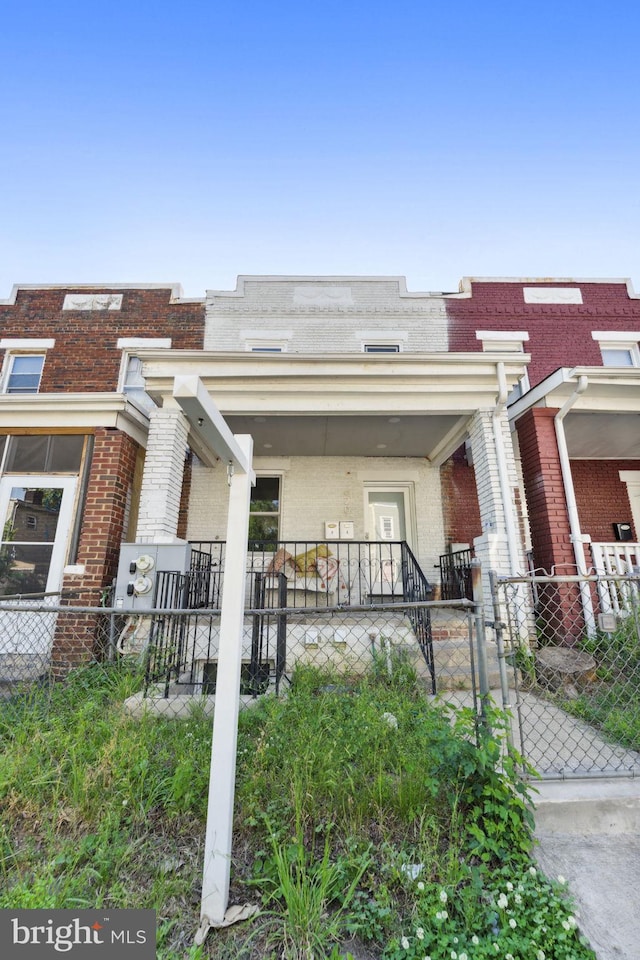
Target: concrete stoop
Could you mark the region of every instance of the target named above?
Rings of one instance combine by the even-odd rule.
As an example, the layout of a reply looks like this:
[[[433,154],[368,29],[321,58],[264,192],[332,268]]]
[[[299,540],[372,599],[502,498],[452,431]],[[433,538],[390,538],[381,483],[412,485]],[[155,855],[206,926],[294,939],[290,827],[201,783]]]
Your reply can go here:
[[[594,779],[549,780],[536,783],[536,832],[547,834],[555,833],[568,834],[620,834],[635,833],[640,835],[640,778],[592,778]]]
[[[433,647],[437,689],[442,690],[471,690],[473,683],[473,675],[471,667],[471,658],[468,638],[460,639],[451,638],[444,640],[434,640]],[[488,679],[490,688],[500,688],[500,674],[496,643],[486,642]],[[477,656],[474,650],[475,661],[474,667],[477,686]],[[512,671],[509,667],[507,675],[512,686]]]
[[[576,905],[576,914],[580,930],[587,938],[599,960],[638,960],[640,956],[640,912],[637,905],[640,886],[640,779],[601,778],[585,780],[546,781],[538,785],[539,794],[536,803],[536,858],[543,872],[550,878],[561,876],[568,882],[568,890]]]

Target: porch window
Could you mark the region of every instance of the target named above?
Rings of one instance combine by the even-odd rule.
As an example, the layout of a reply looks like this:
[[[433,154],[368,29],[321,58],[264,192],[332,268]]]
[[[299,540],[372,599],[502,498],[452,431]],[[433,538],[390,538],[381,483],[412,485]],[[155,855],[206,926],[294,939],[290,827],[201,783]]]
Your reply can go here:
[[[274,476],[257,476],[255,485],[251,491],[249,526],[249,549],[260,549],[263,543],[276,545],[279,537],[280,501],[280,477]]]

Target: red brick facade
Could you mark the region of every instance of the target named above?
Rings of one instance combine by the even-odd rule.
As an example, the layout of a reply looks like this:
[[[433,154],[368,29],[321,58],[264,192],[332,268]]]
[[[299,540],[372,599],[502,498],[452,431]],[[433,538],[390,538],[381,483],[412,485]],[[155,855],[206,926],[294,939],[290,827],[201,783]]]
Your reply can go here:
[[[630,522],[633,530],[633,541],[637,540],[638,533],[633,526],[633,519],[626,484],[620,480],[619,474],[621,470],[639,470],[638,460],[576,460],[571,463],[575,494],[582,532],[590,535],[594,542],[611,542],[615,540],[612,524],[618,522]]]
[[[570,540],[570,528],[555,432],[554,418],[557,410],[545,408],[532,408],[519,420],[517,426],[525,490],[528,506],[532,545],[536,566],[550,572],[554,566],[558,567],[558,573],[575,573],[575,557]]]
[[[0,304],[0,337],[8,339],[54,339],[55,345],[46,352],[39,394],[113,392],[117,390],[123,354],[117,344],[118,338],[170,338],[174,349],[199,349],[204,345],[204,303],[179,301],[171,287],[129,288],[90,287],[18,288],[14,303]],[[143,451],[130,435],[113,427],[101,426],[85,432],[93,435],[93,452],[78,481],[77,501],[79,513],[74,522],[77,550],[71,559],[78,571],[64,575],[62,590],[70,606],[99,606],[105,590],[116,575],[121,542],[132,533],[127,527],[135,520]],[[94,614],[71,613],[58,616],[52,651],[54,673],[64,673],[72,665],[99,653],[105,639]],[[82,295],[113,294],[122,295],[121,309],[63,310],[65,295],[76,293]],[[12,429],[10,411],[8,407],[0,431],[11,434],[70,432],[63,419],[57,428],[49,418],[41,424],[36,421],[30,429]],[[186,519],[182,518],[181,532],[186,529]]]
[[[202,303],[182,303],[172,300],[172,288],[115,290],[107,287],[85,288],[19,289],[14,304],[0,306],[0,338],[55,338],[55,347],[47,352],[40,387],[42,393],[54,392],[77,393],[116,390],[122,355],[116,344],[119,337],[171,337],[173,348],[201,348],[203,344],[204,308]],[[122,308],[118,310],[62,310],[64,299],[68,293],[96,294],[122,292]]]
[[[530,385],[535,385],[558,368],[580,365],[601,366],[602,360],[598,344],[591,336],[592,331],[622,331],[637,332],[640,328],[640,299],[630,299],[626,283],[588,282],[567,283],[555,280],[548,283],[530,282],[473,282],[471,297],[446,299],[446,306],[449,319],[449,350],[454,351],[482,351],[482,344],[476,337],[476,330],[507,331],[527,331],[530,339],[524,344],[524,350],[532,355],[528,370]],[[584,304],[533,304],[524,302],[523,287],[555,287],[580,289]]]
[[[444,524],[445,544],[467,543],[472,546],[474,538],[480,536],[482,531],[474,468],[467,463],[463,446],[441,467],[441,480],[443,519]]]

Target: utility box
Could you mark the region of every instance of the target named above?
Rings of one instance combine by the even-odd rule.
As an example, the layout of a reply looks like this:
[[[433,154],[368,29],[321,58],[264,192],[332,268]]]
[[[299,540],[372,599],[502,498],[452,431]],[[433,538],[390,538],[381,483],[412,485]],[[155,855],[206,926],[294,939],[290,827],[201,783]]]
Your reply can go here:
[[[183,575],[190,571],[191,549],[189,542],[168,544],[142,544],[124,543],[121,547],[113,606],[124,611],[144,612],[156,606],[158,582],[158,575],[167,572]]]

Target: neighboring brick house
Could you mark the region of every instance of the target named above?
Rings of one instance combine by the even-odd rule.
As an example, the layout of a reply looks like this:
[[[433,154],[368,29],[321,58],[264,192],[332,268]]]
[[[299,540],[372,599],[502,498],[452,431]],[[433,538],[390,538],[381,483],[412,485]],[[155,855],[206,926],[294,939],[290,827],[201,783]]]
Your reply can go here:
[[[135,536],[138,495],[148,428],[148,415],[137,355],[138,346],[201,348],[203,333],[203,302],[182,299],[179,289],[170,285],[106,286],[16,286],[8,300],[0,302],[0,355],[3,363],[0,384],[0,509],[3,519],[2,555],[12,557],[12,564],[0,563],[0,590],[3,596],[36,592],[74,594],[76,604],[97,605],[116,573],[121,541]],[[28,535],[5,523],[20,502],[41,506],[24,514],[33,527]],[[41,504],[49,508],[46,529]]]
[[[638,414],[640,397],[640,299],[627,280],[523,279],[464,279],[460,293],[447,299],[451,350],[522,349],[531,355],[525,379],[510,400],[509,417],[516,434],[529,520],[533,563],[535,567],[564,574],[592,568],[628,571],[630,559],[636,565],[627,543],[637,541],[640,529],[640,437]]]

